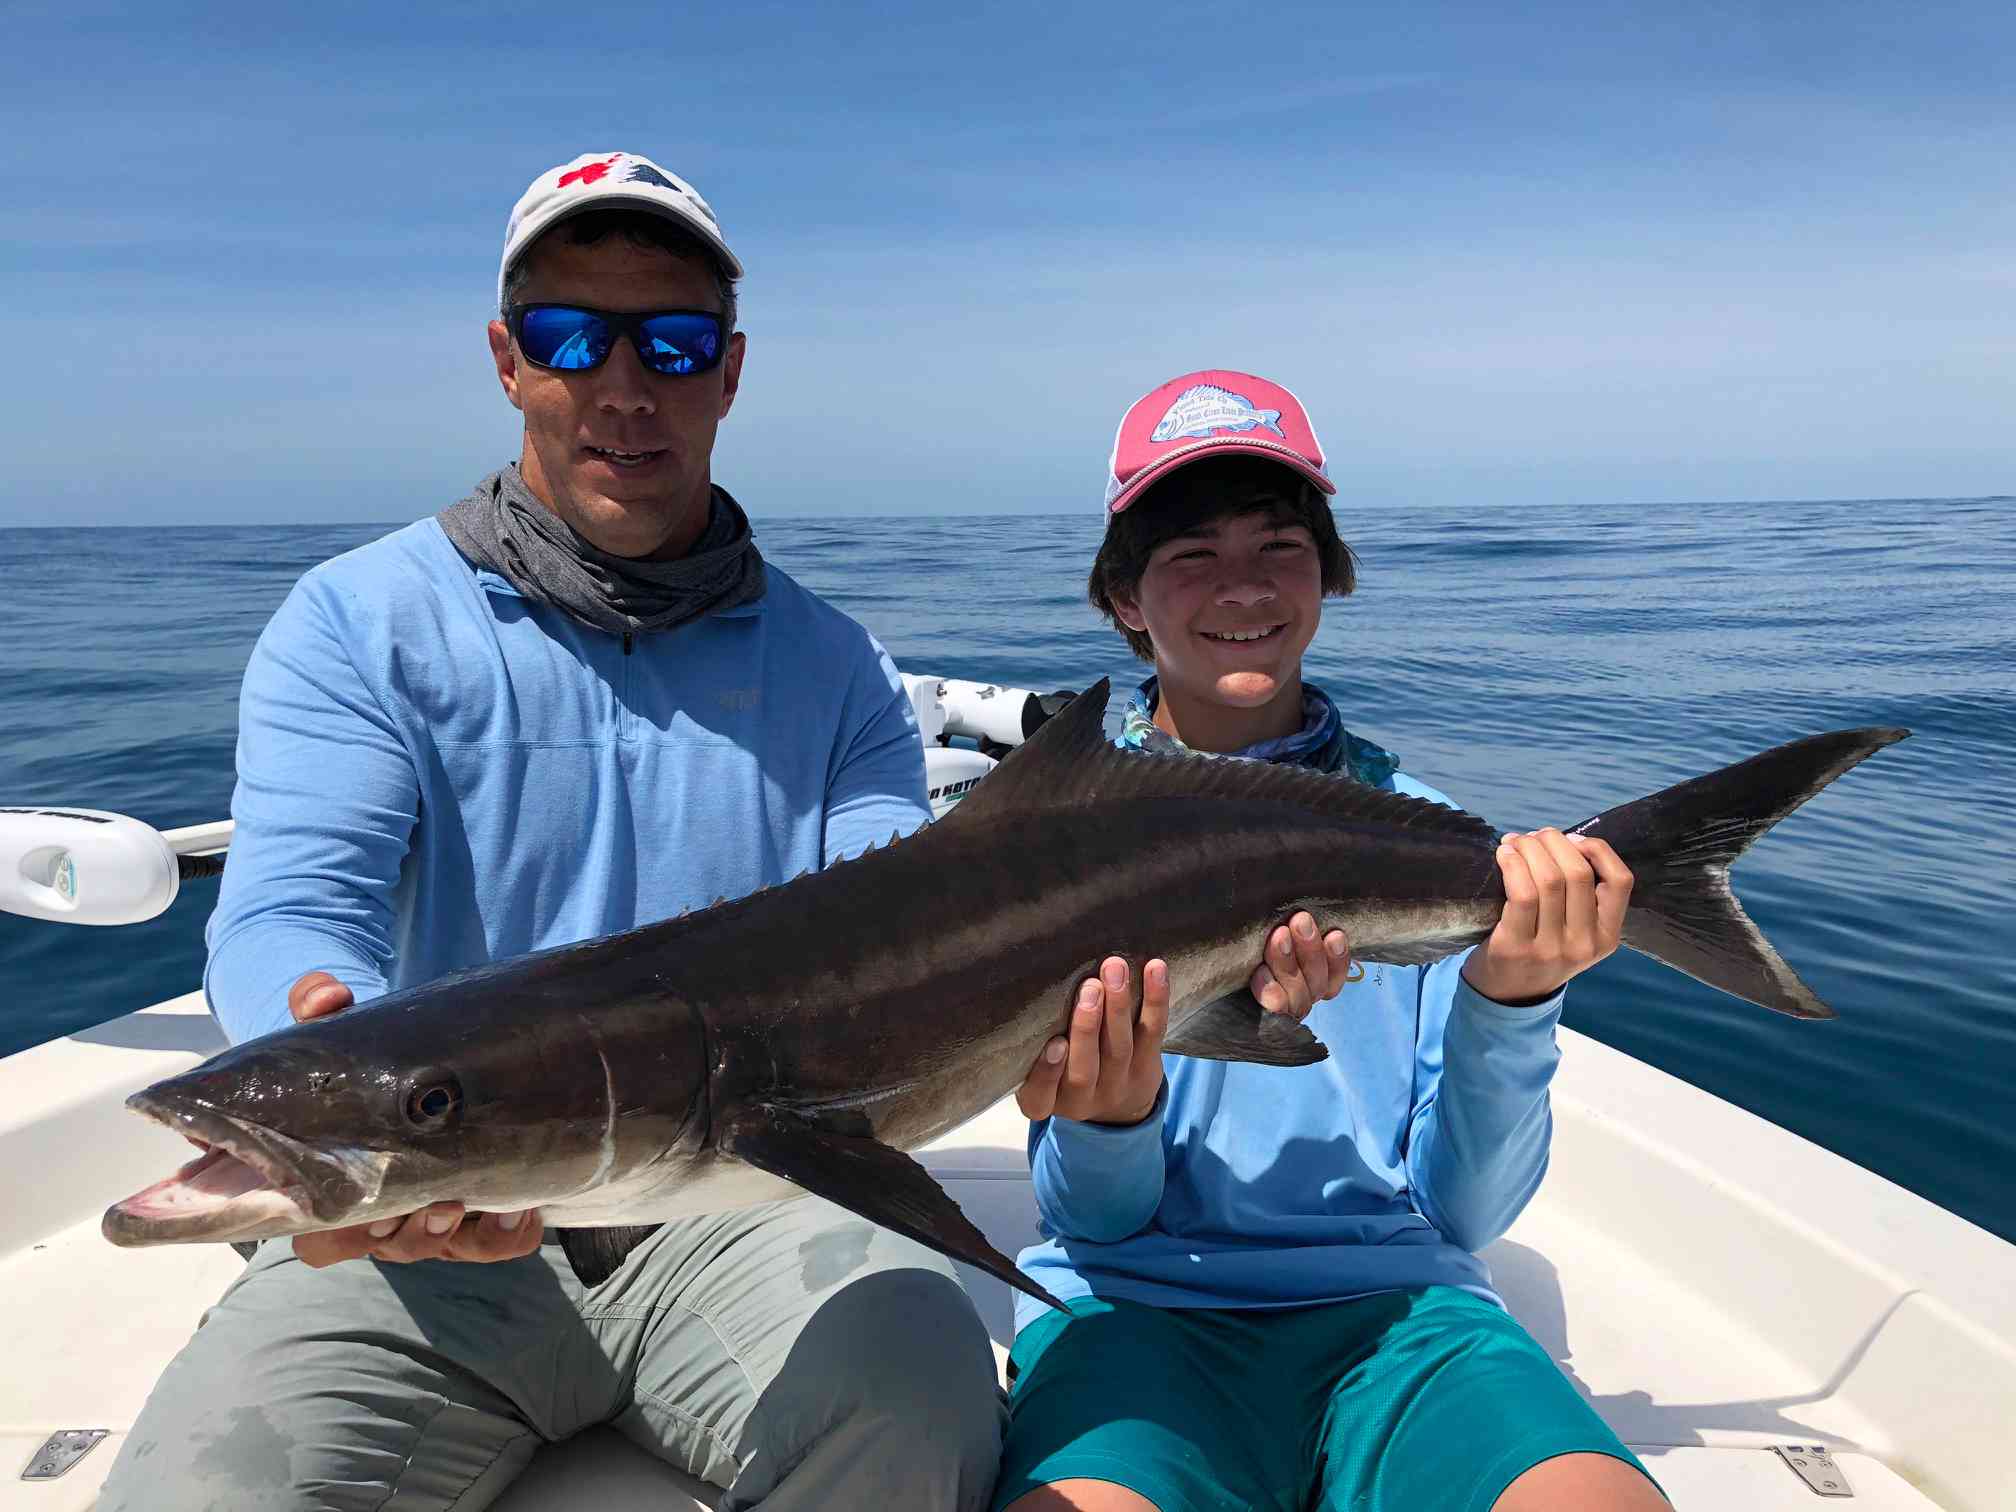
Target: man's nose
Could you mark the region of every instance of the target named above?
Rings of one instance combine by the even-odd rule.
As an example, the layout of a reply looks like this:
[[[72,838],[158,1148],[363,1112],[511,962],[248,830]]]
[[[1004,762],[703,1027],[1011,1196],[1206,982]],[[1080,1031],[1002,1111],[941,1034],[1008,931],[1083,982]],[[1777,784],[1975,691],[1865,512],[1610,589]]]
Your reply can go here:
[[[609,356],[595,374],[597,380],[595,396],[598,407],[607,412],[647,416],[656,410],[656,394],[652,384],[652,376],[644,366],[633,343],[628,338],[616,340]]]

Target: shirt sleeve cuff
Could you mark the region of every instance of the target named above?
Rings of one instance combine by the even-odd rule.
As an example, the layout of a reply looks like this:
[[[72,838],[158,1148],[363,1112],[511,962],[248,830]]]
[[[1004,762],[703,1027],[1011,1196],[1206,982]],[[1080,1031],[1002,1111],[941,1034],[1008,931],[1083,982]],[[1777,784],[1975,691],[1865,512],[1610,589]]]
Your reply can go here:
[[[1463,1012],[1507,1025],[1551,1023],[1559,1019],[1565,1001],[1565,985],[1547,998],[1537,1003],[1515,1005],[1501,1003],[1480,993],[1459,973],[1452,999],[1452,1012]]]
[[[1060,1147],[1107,1164],[1124,1163],[1129,1156],[1142,1147],[1153,1146],[1159,1151],[1163,1118],[1168,1097],[1168,1086],[1166,1078],[1148,1115],[1136,1123],[1121,1125],[1084,1122],[1056,1115],[1049,1122],[1049,1135]]]

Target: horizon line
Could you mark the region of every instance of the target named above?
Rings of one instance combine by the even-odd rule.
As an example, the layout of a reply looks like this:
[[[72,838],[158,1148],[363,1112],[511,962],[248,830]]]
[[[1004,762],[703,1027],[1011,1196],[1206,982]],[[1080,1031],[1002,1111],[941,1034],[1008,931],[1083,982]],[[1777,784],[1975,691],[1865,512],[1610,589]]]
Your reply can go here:
[[[1585,501],[1562,501],[1554,504],[1490,503],[1467,504],[1459,507],[1496,511],[1528,511],[1555,508],[1629,508],[1660,509],[1727,506],[1921,504],[1972,504],[2016,502],[2016,494],[1966,495],[1849,496],[1834,498],[1735,498],[1721,499],[1615,500],[1593,505]],[[432,517],[431,513],[404,520],[347,520],[117,523],[113,522],[67,522],[54,524],[0,523],[0,531],[135,530],[315,529],[377,527],[396,530]],[[998,519],[1090,519],[1088,510],[958,511],[806,515],[782,514],[752,516],[752,523],[761,520],[821,523],[837,520]],[[1460,506],[1416,504],[1374,505],[1394,509],[1423,508],[1442,510]]]

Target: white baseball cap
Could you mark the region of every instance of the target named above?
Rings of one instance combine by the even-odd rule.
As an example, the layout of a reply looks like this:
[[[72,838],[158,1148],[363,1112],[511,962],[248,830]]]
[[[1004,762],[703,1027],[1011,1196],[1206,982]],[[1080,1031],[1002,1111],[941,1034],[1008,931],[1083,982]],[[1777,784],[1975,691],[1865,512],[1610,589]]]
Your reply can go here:
[[[499,276],[500,305],[509,271],[536,238],[560,220],[591,209],[627,207],[659,215],[694,233],[721,261],[731,278],[742,278],[743,267],[727,245],[710,206],[691,185],[641,155],[617,152],[584,154],[538,176],[515,205],[509,218]]]

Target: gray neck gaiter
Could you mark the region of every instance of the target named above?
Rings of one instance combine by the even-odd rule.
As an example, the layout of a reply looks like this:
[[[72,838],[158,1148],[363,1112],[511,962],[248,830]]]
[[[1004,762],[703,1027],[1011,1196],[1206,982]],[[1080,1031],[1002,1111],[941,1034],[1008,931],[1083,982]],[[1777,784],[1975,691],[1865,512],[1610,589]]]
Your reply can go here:
[[[453,545],[471,564],[496,571],[529,599],[558,608],[593,628],[620,635],[671,629],[716,609],[733,607],[762,597],[766,574],[746,514],[725,490],[715,486],[708,525],[687,555],[663,562],[626,559],[600,551],[531,494],[514,462],[482,480],[472,494],[436,517]]]

